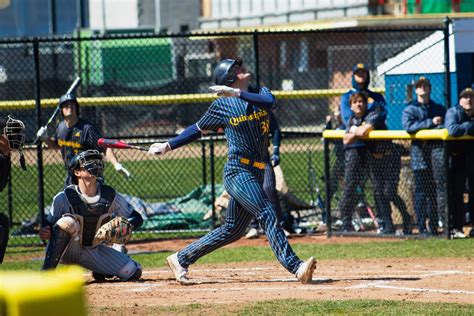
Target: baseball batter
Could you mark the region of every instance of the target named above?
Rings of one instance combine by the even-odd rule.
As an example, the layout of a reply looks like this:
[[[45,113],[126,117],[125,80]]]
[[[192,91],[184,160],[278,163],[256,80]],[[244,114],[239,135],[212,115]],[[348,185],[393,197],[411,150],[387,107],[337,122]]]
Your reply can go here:
[[[222,127],[228,142],[228,160],[224,168],[224,187],[231,196],[225,223],[180,251],[168,257],[167,261],[177,281],[182,284],[190,284],[187,274],[189,266],[205,255],[240,238],[244,233],[252,218],[256,217],[267,236],[271,247],[279,262],[302,283],[311,283],[313,271],[316,267],[316,260],[312,256],[304,263],[293,251],[281,226],[277,221],[274,208],[262,188],[265,167],[268,160],[269,111],[275,107],[275,99],[269,89],[264,87],[254,94],[248,91],[251,75],[245,68],[241,58],[222,60],[214,70],[214,81],[216,85],[210,88],[221,97],[213,102],[208,110],[198,122],[185,129],[181,134],[165,143],[155,143],[150,147],[149,154],[161,154],[185,145],[200,137],[203,131],[216,131]]]
[[[130,236],[132,230],[140,226],[143,221],[139,213],[132,209],[123,197],[112,188],[98,181],[102,176],[103,168],[103,155],[95,150],[87,150],[74,156],[70,163],[69,171],[74,184],[69,186],[55,196],[53,200],[53,206],[47,218],[49,226],[43,227],[40,231],[40,238],[49,241],[42,270],[55,269],[60,260],[66,264],[78,264],[92,271],[94,279],[101,281],[106,278],[117,277],[122,280],[138,280],[141,275],[141,266],[125,254],[105,245],[108,242],[118,243],[127,241]]]
[[[48,145],[49,148],[60,150],[64,163],[66,171],[73,156],[82,151],[92,149],[102,152],[104,148],[100,147],[97,142],[101,135],[95,126],[89,122],[79,117],[79,112],[80,108],[79,103],[75,94],[65,94],[59,98],[59,105],[61,109],[61,115],[63,119],[58,126],[55,133],[52,138],[49,137],[47,128],[43,127],[38,130],[37,136]],[[105,153],[107,158],[114,166],[115,170],[129,177],[131,173],[119,163],[112,149],[108,148]],[[72,184],[69,171],[65,181],[66,186]]]

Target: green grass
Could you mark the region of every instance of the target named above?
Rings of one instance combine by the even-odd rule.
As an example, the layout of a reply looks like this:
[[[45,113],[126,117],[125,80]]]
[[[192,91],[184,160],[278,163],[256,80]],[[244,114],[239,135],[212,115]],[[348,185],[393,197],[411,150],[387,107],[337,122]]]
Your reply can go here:
[[[326,260],[349,259],[355,260],[360,259],[403,258],[473,258],[474,239],[456,240],[434,239],[430,240],[405,240],[386,242],[373,242],[338,244],[317,244],[294,244],[293,248],[298,255],[303,258],[314,256],[319,260]],[[235,248],[222,248],[200,259],[198,263],[203,263],[215,264],[237,262],[273,262],[275,258],[269,246],[261,247],[246,246]],[[33,247],[30,254],[39,260],[21,259],[26,253],[28,248],[8,248],[6,254],[7,262],[0,266],[0,270],[37,270],[41,265],[41,259],[42,255],[41,248]],[[164,266],[164,259],[171,253],[165,249],[160,252],[136,254],[130,256],[139,262],[146,268],[158,268]]]
[[[145,306],[141,306],[139,310],[141,315],[156,315],[160,314],[165,315],[222,315],[474,315],[474,305],[468,305],[448,303],[426,303],[380,300],[347,300],[327,301],[287,299],[283,300],[262,301],[254,303],[235,303],[224,306],[216,304],[191,304],[183,306],[161,307]],[[137,307],[118,307],[98,308],[94,307],[88,309],[91,315],[115,314],[118,312],[124,315],[128,315],[137,310]]]

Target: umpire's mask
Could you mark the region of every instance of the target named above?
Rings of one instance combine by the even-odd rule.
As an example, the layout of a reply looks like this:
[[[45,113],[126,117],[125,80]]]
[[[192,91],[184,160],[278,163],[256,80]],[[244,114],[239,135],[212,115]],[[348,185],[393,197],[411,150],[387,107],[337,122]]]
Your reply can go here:
[[[23,122],[19,120],[15,119],[9,115],[4,129],[4,133],[8,140],[11,149],[21,150],[24,144],[25,140],[25,126]]]
[[[92,176],[96,177],[98,181],[102,182],[103,178],[103,172],[104,168],[103,155],[99,151],[95,150],[86,150],[74,156],[71,160],[69,167],[69,171],[72,178],[74,184],[77,184],[77,178],[73,172],[81,167],[86,169]]]

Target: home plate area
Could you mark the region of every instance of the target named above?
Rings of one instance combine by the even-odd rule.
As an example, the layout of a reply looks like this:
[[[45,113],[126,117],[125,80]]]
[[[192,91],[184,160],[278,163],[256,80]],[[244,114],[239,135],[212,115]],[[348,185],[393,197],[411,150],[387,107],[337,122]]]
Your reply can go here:
[[[180,285],[175,281],[171,272],[166,268],[149,270],[145,269],[142,278],[139,282],[121,282],[113,281],[95,284],[90,274],[86,275],[86,290],[89,306],[135,306],[146,305],[167,306],[197,303],[202,304],[233,303],[282,299],[336,300],[357,299],[399,300],[429,302],[474,303],[474,267],[471,260],[467,259],[438,258],[434,259],[402,259],[338,260],[320,260],[311,284],[301,284],[275,261],[275,263],[239,263],[212,265],[202,265],[198,263],[189,268],[189,277],[195,283],[187,286]]]

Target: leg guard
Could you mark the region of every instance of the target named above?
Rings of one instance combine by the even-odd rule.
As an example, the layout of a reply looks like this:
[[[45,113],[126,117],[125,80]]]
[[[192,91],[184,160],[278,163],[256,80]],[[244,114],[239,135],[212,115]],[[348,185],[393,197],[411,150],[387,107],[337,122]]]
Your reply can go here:
[[[134,261],[130,259],[130,260],[120,271],[118,276],[121,280],[126,281],[135,281],[139,279],[140,278],[142,273],[142,269],[141,265]]]
[[[70,242],[72,237],[65,231],[64,231],[56,225],[54,225],[52,231],[51,239],[48,244],[46,249],[46,253],[44,263],[41,270],[47,270],[56,268],[62,256],[65,252]]]
[[[9,218],[5,215],[2,213],[0,213],[0,265],[3,261],[9,237]]]

